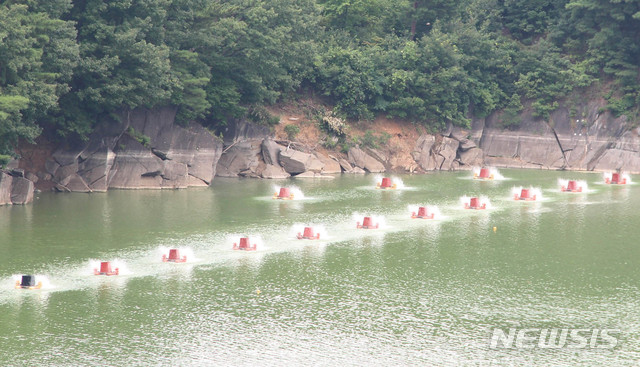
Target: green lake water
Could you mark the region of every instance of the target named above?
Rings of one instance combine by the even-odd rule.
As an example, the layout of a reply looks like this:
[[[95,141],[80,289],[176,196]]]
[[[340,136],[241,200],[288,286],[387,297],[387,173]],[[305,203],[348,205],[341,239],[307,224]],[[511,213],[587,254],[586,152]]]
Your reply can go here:
[[[297,179],[272,181],[217,178],[211,188],[163,191],[115,191],[93,194],[38,193],[33,205],[0,207],[0,366],[286,366],[382,366],[535,365],[632,366],[640,364],[640,185],[612,186],[602,184],[602,174],[527,170],[500,170],[505,179],[479,183],[466,172],[392,176],[402,179],[404,187],[397,190],[375,190],[375,176],[339,176],[332,180]],[[493,329],[526,328],[617,329],[615,348],[489,348]],[[442,215],[435,220],[410,219],[409,205],[436,204]],[[535,202],[513,201],[513,186],[540,187],[542,200]],[[459,200],[462,195],[485,196],[491,201],[489,210],[465,210]],[[45,286],[38,290],[13,289],[19,274],[36,274]],[[563,193],[558,190],[559,178],[583,180],[589,185],[585,193]],[[277,185],[295,185],[302,191],[291,202],[271,199]],[[121,269],[119,276],[94,276],[93,270],[99,260],[112,261]],[[163,263],[160,256],[169,248],[180,248],[188,257],[187,264]],[[296,240],[295,233],[305,224],[314,224],[321,233],[320,241]],[[256,252],[232,250],[234,238],[245,234],[260,246]],[[368,213],[379,218],[380,230],[356,229],[356,221]]]

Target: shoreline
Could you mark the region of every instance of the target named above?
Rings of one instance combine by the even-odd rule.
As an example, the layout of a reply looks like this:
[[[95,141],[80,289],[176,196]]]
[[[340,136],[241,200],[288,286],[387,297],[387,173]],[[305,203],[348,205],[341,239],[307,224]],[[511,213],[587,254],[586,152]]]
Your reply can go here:
[[[113,189],[179,189],[191,187],[208,187],[218,177],[234,177],[280,179],[292,177],[322,179],[338,173],[357,174],[371,173],[376,174],[423,174],[435,171],[470,171],[475,167],[592,172],[623,172],[629,174],[640,174],[640,127],[629,127],[625,117],[618,118],[607,112],[601,112],[602,101],[585,102],[585,124],[575,125],[568,107],[562,106],[552,113],[547,121],[532,116],[531,109],[525,109],[520,116],[522,121],[517,129],[502,129],[501,112],[496,112],[484,118],[472,118],[469,129],[449,125],[440,133],[428,133],[423,126],[379,116],[374,121],[349,123],[346,134],[339,138],[323,128],[323,121],[290,106],[275,107],[270,113],[279,116],[279,123],[272,127],[260,125],[244,120],[233,121],[221,133],[223,140],[196,122],[184,127],[175,124],[176,109],[172,107],[150,109],[138,108],[119,121],[109,121],[97,127],[87,141],[78,147],[62,147],[42,140],[36,145],[22,144],[17,151],[21,158],[10,163],[0,176],[0,204],[25,204],[31,202],[34,190],[54,190],[62,192],[101,192]]]

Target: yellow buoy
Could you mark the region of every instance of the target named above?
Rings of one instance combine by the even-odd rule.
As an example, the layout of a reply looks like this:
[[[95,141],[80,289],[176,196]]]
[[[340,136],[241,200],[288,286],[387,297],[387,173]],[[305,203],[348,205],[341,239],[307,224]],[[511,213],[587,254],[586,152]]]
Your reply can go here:
[[[493,229],[494,233],[497,232],[497,227],[494,226]]]
[[[256,293],[258,296],[261,292],[260,289],[256,289]]]

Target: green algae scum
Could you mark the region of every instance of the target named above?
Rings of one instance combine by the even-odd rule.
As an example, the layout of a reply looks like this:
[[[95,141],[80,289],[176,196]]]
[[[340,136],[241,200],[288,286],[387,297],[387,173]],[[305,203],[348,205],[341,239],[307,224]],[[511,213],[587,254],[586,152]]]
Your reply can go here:
[[[264,180],[216,179],[211,188],[181,190],[119,191],[90,195],[40,193],[32,205],[0,208],[0,366],[160,365],[173,366],[234,365],[267,366],[297,365],[394,366],[524,365],[633,366],[640,358],[640,184],[610,185],[598,173],[510,170],[500,170],[500,179],[474,180],[472,171],[396,177],[404,183],[393,190],[379,190],[372,176],[338,176],[332,180]],[[296,187],[302,192],[291,200],[273,200],[274,186]],[[461,196],[490,199],[485,210],[465,210]],[[106,261],[119,269],[119,275],[97,277],[93,271]],[[43,283],[41,289],[16,288],[24,273]],[[582,192],[561,192],[561,184],[567,180],[586,183]],[[437,215],[430,220],[411,219],[425,206],[437,208]],[[240,238],[248,238],[257,251],[233,251]],[[306,227],[323,234],[313,241],[297,239]],[[378,228],[356,229],[365,216],[374,218]],[[517,200],[523,189],[535,188],[536,200]],[[162,260],[184,258],[184,262]]]

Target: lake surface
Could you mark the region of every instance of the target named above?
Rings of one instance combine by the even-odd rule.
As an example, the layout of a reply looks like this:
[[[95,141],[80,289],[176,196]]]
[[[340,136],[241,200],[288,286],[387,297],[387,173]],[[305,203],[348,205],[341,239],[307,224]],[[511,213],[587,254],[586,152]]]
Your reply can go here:
[[[104,366],[301,365],[305,366],[500,365],[637,365],[640,358],[640,185],[612,186],[602,184],[602,174],[527,170],[500,170],[505,179],[479,183],[467,172],[399,176],[405,187],[395,190],[375,190],[375,176],[340,176],[332,180],[295,179],[279,181],[217,178],[211,188],[166,191],[114,191],[96,194],[40,193],[32,205],[0,208],[0,366]],[[615,348],[490,348],[490,340],[494,329],[615,329]],[[436,204],[442,215],[435,220],[410,219],[409,205]],[[541,188],[542,200],[535,202],[514,201],[512,187],[525,185]],[[488,210],[464,210],[459,200],[462,195],[484,195],[491,201]],[[563,193],[558,190],[559,178],[585,180],[589,185],[586,193]],[[41,290],[13,289],[19,274],[34,274],[45,283]],[[271,199],[277,185],[295,185],[302,191],[291,202]],[[99,260],[116,262],[121,274],[115,277],[92,275]],[[180,248],[188,257],[187,264],[163,263],[160,256],[170,248]],[[298,240],[294,237],[304,224],[314,224],[321,233],[319,241]],[[233,241],[241,235],[251,236],[259,251],[232,251]],[[381,229],[356,229],[356,224],[366,213],[379,217]]]

